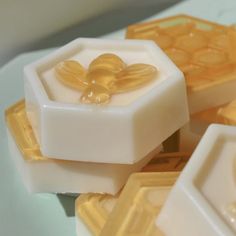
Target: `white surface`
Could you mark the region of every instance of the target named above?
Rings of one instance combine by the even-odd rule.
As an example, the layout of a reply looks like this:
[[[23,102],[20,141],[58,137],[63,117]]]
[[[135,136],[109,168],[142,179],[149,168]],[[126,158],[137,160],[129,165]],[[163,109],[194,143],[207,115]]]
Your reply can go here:
[[[178,129],[188,121],[188,112],[184,78],[183,75],[164,53],[158,48],[154,42],[141,40],[114,40],[84,39],[80,38],[70,43],[44,58],[29,65],[25,69],[25,96],[27,113],[44,156],[67,160],[72,160],[92,162],[115,163],[131,164],[140,160],[159,145]],[[63,61],[74,56],[78,57],[80,51],[82,50],[82,55],[86,56],[82,49],[93,48],[88,50],[90,53],[93,49],[104,51],[126,51],[122,54],[128,58],[126,59],[137,61],[137,59],[131,58],[137,56],[136,51],[146,54],[161,73],[159,77],[151,84],[130,98],[136,100],[126,105],[111,104],[99,106],[91,104],[70,104],[50,100],[48,97],[40,75],[54,67],[58,62]]]
[[[225,142],[220,154],[214,164],[214,165],[209,168],[208,175],[202,184],[201,189],[202,193],[206,198],[213,206],[224,218],[233,228],[236,235],[236,216],[235,212],[236,202],[235,173],[236,155],[235,138],[234,140]],[[234,208],[229,209],[231,204]]]
[[[236,128],[231,126],[215,125],[211,125],[201,140],[193,155],[178,179],[170,194],[157,219],[157,224],[166,236],[175,236],[179,235],[186,236],[197,236],[201,235],[214,236],[224,236],[222,235],[232,236],[236,234],[235,225],[236,216],[235,213],[235,208],[231,208],[231,212],[226,211],[230,204],[235,204],[236,193],[235,186],[235,176],[236,136]]]
[[[26,186],[29,192],[34,193],[43,192],[66,193],[88,193],[88,192],[116,194],[123,186],[126,182],[129,176],[134,172],[141,170],[156,154],[160,152],[161,147],[159,147],[153,151],[140,161],[132,165],[106,164],[89,163],[85,162],[65,161],[48,160],[42,161],[26,161],[17,147],[16,144],[9,131],[8,132],[8,139],[10,152]]]

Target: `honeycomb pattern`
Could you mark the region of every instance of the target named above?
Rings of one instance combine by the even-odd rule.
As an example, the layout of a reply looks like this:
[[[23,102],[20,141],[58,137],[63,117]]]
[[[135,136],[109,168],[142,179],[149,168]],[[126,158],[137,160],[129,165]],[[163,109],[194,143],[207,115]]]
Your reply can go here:
[[[188,92],[192,92],[204,89],[231,80],[236,79],[236,60],[234,55],[236,55],[236,31],[234,27],[228,27],[220,25],[203,20],[183,15],[176,16],[145,23],[137,24],[129,26],[126,34],[126,38],[133,39],[150,39],[155,41],[166,53],[185,75]]]
[[[100,235],[103,228],[119,198],[119,194],[114,196],[107,194],[86,193],[88,194],[82,194],[76,199],[75,208],[76,216],[83,221],[92,234],[96,236]],[[142,172],[148,172],[181,171],[184,167],[190,157],[190,153],[161,153],[156,156],[147,166],[143,168]],[[149,204],[156,206],[157,202],[156,194],[160,195],[160,189],[155,187],[151,187],[141,191],[142,201],[147,203],[146,210],[149,211]],[[152,225],[151,231],[156,232],[158,229]],[[149,175],[149,179],[153,178],[153,175]],[[169,177],[164,172],[163,175]],[[142,218],[142,211],[140,211],[141,216]],[[147,201],[144,200],[147,196]],[[166,193],[166,186],[164,190]]]
[[[164,172],[160,173],[156,172],[157,173],[138,173],[134,174],[130,177],[121,194],[104,227],[101,232],[101,236],[119,235],[134,236],[132,235],[141,236],[145,235],[148,236],[163,236],[162,232],[156,227],[155,222],[156,218],[168,195],[171,188],[175,182],[178,177],[178,173],[174,172]]]
[[[106,194],[105,194],[86,193],[88,194],[82,194],[76,199],[75,206],[75,210],[76,216],[80,218],[85,224],[92,234],[96,236],[99,236],[101,231],[105,224],[109,216],[109,215],[117,201],[118,197],[118,195],[114,196]]]
[[[21,101],[17,103],[6,111],[6,118],[7,122],[12,134],[14,137],[18,145],[24,159],[28,161],[48,160],[48,158],[44,157],[41,153],[39,148],[39,144],[37,142],[33,132],[32,128],[28,119],[27,118],[25,110],[25,103],[23,99],[22,101]]]

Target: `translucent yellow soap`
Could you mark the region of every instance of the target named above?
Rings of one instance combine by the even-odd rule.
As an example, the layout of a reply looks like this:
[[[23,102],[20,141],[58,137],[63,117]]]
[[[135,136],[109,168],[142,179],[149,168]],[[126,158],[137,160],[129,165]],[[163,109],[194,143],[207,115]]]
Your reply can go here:
[[[235,79],[236,69],[235,59],[231,58],[232,50],[235,49],[234,29],[223,26],[218,24],[184,15],[176,16],[150,22],[137,24],[129,26],[127,30],[126,37],[130,39],[153,39],[167,54],[184,73],[186,78],[187,86],[188,90],[201,90],[218,83],[222,83],[226,80]]]
[[[76,215],[87,227],[93,235],[99,235],[102,229],[118,199],[119,194],[114,196],[107,194],[97,194],[89,193],[87,194],[82,194],[77,198],[76,202],[75,211]],[[183,153],[177,152],[175,153],[161,153],[152,159],[149,164],[145,166],[142,170],[144,172],[150,172],[181,171],[189,159],[191,154],[189,153]],[[79,236],[79,228],[78,231]]]
[[[216,123],[230,125],[236,125],[236,100],[233,101],[227,104],[209,109],[195,114],[192,117],[193,120],[203,121],[209,123]]]
[[[236,85],[236,28],[225,26],[219,24],[204,20],[185,15],[176,15],[178,16],[169,17],[149,22],[135,24],[128,27],[126,34],[126,38],[131,39],[149,39],[155,41],[165,52],[169,57],[179,68],[184,73],[186,82],[190,113],[193,114],[209,108],[221,105],[231,101],[236,98],[235,90],[233,89]]]
[[[168,172],[164,172],[160,173],[141,173],[133,174],[129,179],[107,221],[100,235],[103,236],[111,236],[109,235],[118,236],[124,235],[129,236],[135,235],[140,236],[163,235],[160,231],[155,224],[155,220],[168,195],[171,188],[175,182],[178,176],[178,173]]]
[[[175,181],[179,173],[176,172],[168,173],[164,172],[160,173],[141,173],[133,174],[130,178],[119,198],[119,193],[115,196],[104,194],[83,194],[78,197],[76,201],[75,211],[79,221],[82,220],[93,235],[101,235],[101,230],[104,235],[134,235],[131,233],[136,233],[140,231],[140,234],[134,234],[137,235],[154,235],[155,232],[157,236],[161,234],[157,228],[153,225],[153,221],[172,185]],[[122,225],[126,225],[129,229],[118,230]],[[155,165],[149,164],[149,168],[155,171]],[[79,229],[77,226],[77,235],[81,235]],[[108,227],[112,227],[112,232],[106,229]],[[127,232],[127,230],[136,231],[134,232]],[[134,224],[130,230],[130,224]],[[105,224],[106,228],[102,231],[102,230]],[[143,221],[145,224],[138,224]],[[145,229],[146,225],[150,228]],[[118,205],[118,209],[114,206]],[[138,208],[141,208],[140,212]]]

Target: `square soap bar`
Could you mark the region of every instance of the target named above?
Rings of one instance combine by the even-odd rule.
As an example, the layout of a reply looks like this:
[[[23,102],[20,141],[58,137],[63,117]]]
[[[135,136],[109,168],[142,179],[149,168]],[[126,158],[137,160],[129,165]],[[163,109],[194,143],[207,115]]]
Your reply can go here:
[[[235,214],[236,204],[235,174],[236,154],[236,127],[221,125],[211,125],[204,135],[188,163],[171,191],[156,221],[158,227],[162,230],[165,235],[170,236],[180,235],[185,236],[197,236],[201,235],[214,236],[218,236],[223,235],[232,236],[236,234],[236,218]]]
[[[157,148],[140,161],[132,165],[118,164],[93,163],[73,161],[67,161],[48,158],[43,156],[39,150],[39,146],[36,140],[29,122],[26,116],[24,101],[21,101],[9,108],[6,112],[6,119],[8,130],[9,148],[17,168],[20,173],[27,188],[31,192],[46,192],[69,193],[81,193],[94,192],[116,194],[123,186],[131,173],[141,170],[161,149],[161,147]]]
[[[124,235],[128,236],[135,235],[150,236],[152,235],[161,236],[163,235],[159,229],[155,224],[155,219],[157,216],[167,197],[172,186],[175,182],[179,174],[175,172],[157,172],[155,173],[136,173],[131,175],[110,215],[104,226],[100,235],[102,236],[119,235]]]
[[[94,162],[131,164],[140,160],[159,145],[173,133],[188,121],[188,112],[184,78],[182,73],[166,55],[152,41],[89,39],[79,38],[44,58],[25,67],[25,94],[27,114],[31,123],[42,153],[45,156],[61,159]]]
[[[90,232],[91,235],[99,236],[106,222],[109,218],[109,216],[117,202],[120,194],[114,196],[107,194],[95,194],[89,193],[87,194],[81,194],[76,200],[75,206],[76,222],[76,226],[77,236],[81,236],[81,227],[87,228]],[[183,163],[186,163],[187,159],[187,155],[182,153],[167,153],[163,154],[158,154],[148,165],[144,167],[142,171],[145,172],[171,171],[180,171],[183,167]]]
[[[126,37],[130,39],[150,39],[156,42],[183,72],[185,76],[187,88],[189,107],[191,114],[229,102],[236,98],[235,90],[236,82],[236,61],[235,57],[236,47],[236,31],[233,27],[229,27],[221,25],[204,20],[185,15],[179,15],[149,22],[132,25],[128,27]]]

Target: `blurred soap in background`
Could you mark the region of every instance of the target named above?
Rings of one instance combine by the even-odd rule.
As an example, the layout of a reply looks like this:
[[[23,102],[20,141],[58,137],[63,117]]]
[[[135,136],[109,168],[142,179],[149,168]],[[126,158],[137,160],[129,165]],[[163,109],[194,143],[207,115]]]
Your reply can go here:
[[[140,21],[165,9],[181,1],[181,0],[38,0],[0,0],[0,27],[1,31],[0,42],[0,67],[18,54],[29,51],[52,47],[60,46],[78,37],[96,37],[107,34],[125,27],[130,24]]]

